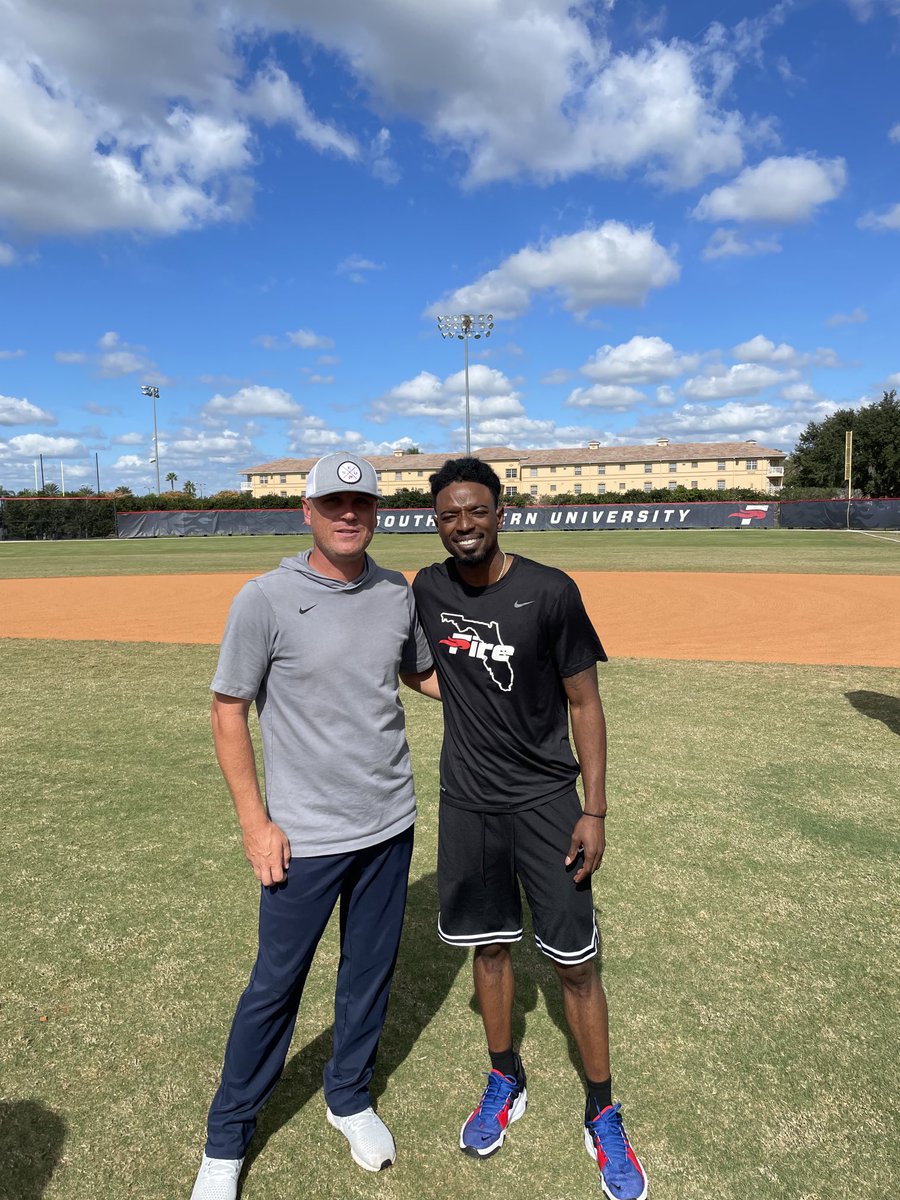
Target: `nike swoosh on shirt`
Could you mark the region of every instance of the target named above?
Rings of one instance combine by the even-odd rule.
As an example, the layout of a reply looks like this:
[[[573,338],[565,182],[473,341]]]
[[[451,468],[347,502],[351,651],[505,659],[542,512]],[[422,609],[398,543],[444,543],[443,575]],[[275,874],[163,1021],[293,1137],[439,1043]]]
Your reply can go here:
[[[534,603],[534,601],[527,601],[523,602],[515,601],[513,606],[516,608],[520,608]]]
[[[304,614],[308,612],[313,608],[316,607],[316,603],[305,608],[301,607],[297,609],[300,614]]]

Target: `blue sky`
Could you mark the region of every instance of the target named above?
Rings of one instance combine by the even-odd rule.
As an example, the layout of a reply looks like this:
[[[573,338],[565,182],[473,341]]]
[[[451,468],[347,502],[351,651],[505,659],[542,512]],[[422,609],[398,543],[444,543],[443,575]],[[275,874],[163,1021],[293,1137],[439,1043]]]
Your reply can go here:
[[[493,312],[494,336],[471,346],[472,444],[532,447],[671,440],[756,440],[788,452],[807,422],[875,399],[900,381],[900,98],[900,0],[813,0],[571,4],[566,0],[245,0],[158,0],[142,12],[117,0],[0,0],[0,485],[16,490],[32,485],[38,453],[49,480],[92,484],[97,453],[103,487],[153,488],[152,411],[139,386],[156,384],[161,469],[210,492],[238,484],[240,470],[279,456],[314,456],[340,447],[377,454],[408,446],[457,452],[464,447],[463,346],[439,338],[437,313]]]

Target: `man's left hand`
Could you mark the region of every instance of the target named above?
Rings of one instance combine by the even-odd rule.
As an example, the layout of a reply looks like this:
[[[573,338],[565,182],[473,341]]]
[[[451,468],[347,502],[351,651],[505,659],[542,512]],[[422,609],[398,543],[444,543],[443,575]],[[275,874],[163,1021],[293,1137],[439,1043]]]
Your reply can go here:
[[[582,815],[574,827],[568,853],[565,859],[565,864],[568,868],[576,859],[579,849],[583,850],[583,863],[573,876],[574,883],[577,884],[589,878],[600,866],[605,849],[605,820],[589,815]]]

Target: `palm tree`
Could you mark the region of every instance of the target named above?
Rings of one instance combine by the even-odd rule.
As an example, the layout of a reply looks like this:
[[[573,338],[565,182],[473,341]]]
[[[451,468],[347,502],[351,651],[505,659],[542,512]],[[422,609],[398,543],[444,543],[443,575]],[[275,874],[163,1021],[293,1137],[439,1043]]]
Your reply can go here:
[[[166,481],[171,483],[171,489],[174,493],[174,485],[178,478],[175,472],[170,471],[166,476]]]

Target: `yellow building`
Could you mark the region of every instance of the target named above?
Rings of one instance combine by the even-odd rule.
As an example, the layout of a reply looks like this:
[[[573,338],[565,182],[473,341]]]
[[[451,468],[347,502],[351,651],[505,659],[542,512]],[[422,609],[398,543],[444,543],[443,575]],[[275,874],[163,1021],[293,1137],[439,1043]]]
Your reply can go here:
[[[605,446],[593,441],[583,448],[517,450],[507,447],[487,447],[473,451],[475,456],[490,464],[500,478],[506,496],[521,493],[536,499],[546,495],[612,493],[682,487],[718,490],[746,488],[775,495],[781,490],[786,452],[759,446],[756,441],[709,443],[677,443],[661,438],[649,445]],[[405,454],[399,450],[390,456],[367,456],[377,471],[381,493],[387,499],[400,489],[429,489],[428,477],[441,467],[451,454]],[[295,496],[304,494],[307,475],[317,458],[283,458],[246,469],[241,489],[259,497],[268,495]]]

